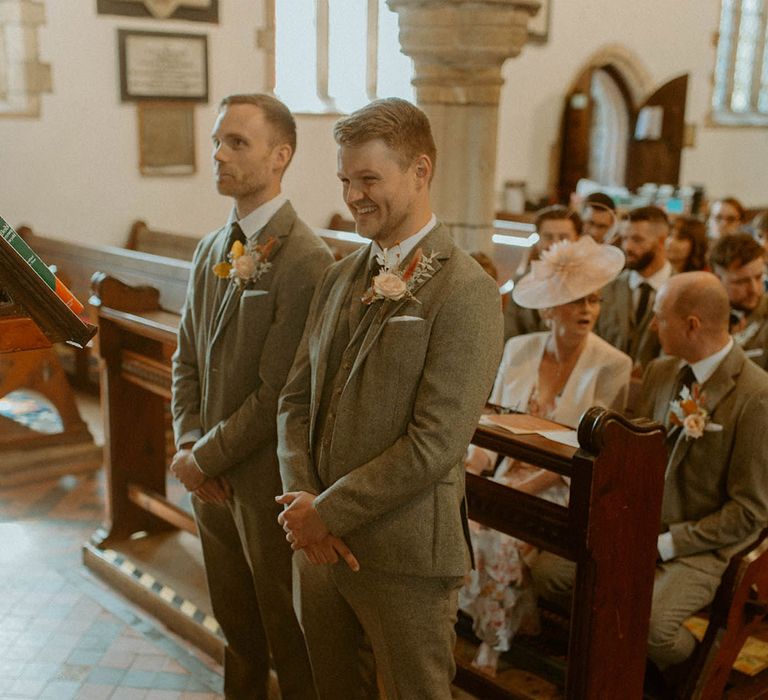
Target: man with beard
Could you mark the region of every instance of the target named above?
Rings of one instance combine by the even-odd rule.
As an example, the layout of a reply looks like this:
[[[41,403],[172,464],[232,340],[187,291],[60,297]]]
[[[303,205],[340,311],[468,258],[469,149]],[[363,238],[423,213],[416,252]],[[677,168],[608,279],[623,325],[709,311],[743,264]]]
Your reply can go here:
[[[768,369],[768,296],[765,292],[765,250],[751,235],[739,233],[722,237],[716,243],[710,254],[710,262],[715,273],[725,287],[731,307],[730,331],[736,343],[744,349],[747,356],[764,369]]]
[[[659,337],[650,329],[653,313],[653,304],[657,290],[672,275],[672,268],[666,258],[665,243],[670,227],[666,214],[659,207],[649,206],[635,209],[629,213],[629,223],[622,232],[622,248],[626,256],[627,268],[612,282],[604,288],[602,310],[595,328],[596,333],[632,358],[635,365],[634,376],[640,376],[644,367],[660,353]]]

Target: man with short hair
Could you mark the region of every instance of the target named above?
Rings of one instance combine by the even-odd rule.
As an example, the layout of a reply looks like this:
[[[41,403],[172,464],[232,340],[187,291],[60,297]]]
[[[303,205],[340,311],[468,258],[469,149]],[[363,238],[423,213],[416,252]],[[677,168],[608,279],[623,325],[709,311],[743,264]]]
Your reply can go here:
[[[666,214],[659,207],[649,206],[632,210],[629,214],[629,222],[622,232],[622,245],[627,261],[627,269],[603,290],[603,306],[594,331],[610,343],[630,356],[635,364],[635,375],[639,376],[646,365],[659,354],[660,348],[658,337],[650,328],[653,315],[653,305],[656,292],[672,273],[672,268],[666,258],[665,243],[670,227]]]
[[[645,371],[639,415],[667,425],[669,453],[665,479],[649,635],[648,657],[663,671],[684,662],[695,649],[695,638],[682,624],[689,616],[712,601],[730,558],[755,540],[768,521],[768,481],[765,476],[768,453],[768,375],[749,361],[742,349],[728,335],[728,297],[716,277],[707,271],[676,274],[660,287],[654,305],[654,324],[666,357],[653,361]],[[550,554],[542,554],[533,571],[537,589],[544,597],[563,603],[569,600],[574,571],[573,564]]]
[[[532,249],[531,259],[536,259],[553,245],[566,240],[575,242],[582,232],[582,221],[579,215],[571,209],[558,205],[553,205],[540,210],[536,214],[535,225],[539,239]],[[512,337],[529,333],[547,330],[547,326],[536,309],[523,308],[516,304],[510,296],[504,311],[504,337],[505,341]],[[528,270],[527,267],[515,276],[515,281],[519,280]]]
[[[752,360],[764,369],[768,369],[768,295],[765,291],[765,250],[751,235],[744,233],[737,233],[719,239],[710,253],[710,264],[727,292],[731,308],[731,323],[730,330],[735,340]]]
[[[617,221],[615,203],[611,197],[601,192],[594,192],[587,196],[582,204],[583,235],[590,235],[597,243],[611,243],[605,238],[614,227]]]
[[[492,384],[502,350],[502,317],[496,284],[469,255],[456,247],[447,228],[432,213],[429,191],[436,155],[428,118],[406,100],[392,98],[373,102],[338,122],[333,130],[338,147],[338,176],[359,234],[373,242],[332,266],[318,288],[291,374],[279,401],[279,462],[286,492],[279,500],[287,507],[280,519],[296,552],[297,600],[320,699],[378,698],[375,679],[370,669],[370,649],[387,697],[443,700],[451,696],[458,590],[470,565],[464,494],[464,454]]]
[[[224,692],[229,700],[267,699],[271,651],[283,699],[316,699],[305,642],[292,606],[291,551],[276,520],[280,509],[273,500],[282,491],[276,452],[276,405],[298,345],[315,285],[333,258],[327,248],[299,218],[281,190],[281,180],[296,148],[296,127],[290,111],[279,101],[267,95],[234,95],[223,99],[212,134],[214,171],[218,192],[235,200],[227,225],[203,238],[196,250],[173,363],[173,425],[177,448],[170,468],[192,494],[214,614],[225,635]]]

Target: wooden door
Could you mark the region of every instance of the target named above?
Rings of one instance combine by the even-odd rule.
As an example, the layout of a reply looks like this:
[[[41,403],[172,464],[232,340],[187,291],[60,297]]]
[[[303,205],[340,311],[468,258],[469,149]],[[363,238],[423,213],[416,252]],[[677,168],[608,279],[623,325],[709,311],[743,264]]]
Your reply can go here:
[[[581,75],[573,88],[566,98],[561,129],[561,152],[557,195],[558,201],[567,203],[571,192],[575,191],[577,181],[589,175],[590,135],[592,119],[592,109],[591,86],[593,70],[591,67]]]
[[[632,127],[627,160],[626,185],[632,191],[647,182],[663,184],[678,184],[680,171],[681,151],[683,146],[688,75],[684,74],[666,83],[656,90],[632,115]],[[634,137],[638,116],[642,108],[647,106],[657,106],[662,108],[663,112],[660,138],[652,140],[638,140]]]

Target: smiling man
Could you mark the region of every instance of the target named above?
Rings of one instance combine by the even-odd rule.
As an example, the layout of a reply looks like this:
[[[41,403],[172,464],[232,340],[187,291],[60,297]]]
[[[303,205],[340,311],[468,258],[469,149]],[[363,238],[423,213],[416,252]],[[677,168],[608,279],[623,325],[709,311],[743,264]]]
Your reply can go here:
[[[177,451],[170,468],[193,495],[192,501],[200,534],[214,614],[225,635],[224,690],[228,700],[267,699],[271,652],[278,675],[282,699],[313,700],[315,696],[305,643],[292,606],[291,551],[276,520],[280,509],[273,497],[281,492],[275,419],[277,403],[301,335],[315,285],[332,260],[329,250],[298,217],[281,190],[282,177],[296,149],[296,130],[292,115],[282,103],[267,95],[236,95],[223,99],[212,135],[214,173],[218,192],[235,200],[227,225],[203,238],[196,251],[173,364],[173,418]]]
[[[318,693],[322,699],[377,698],[374,663],[388,698],[450,698],[458,589],[470,563],[464,504],[464,453],[490,389],[502,349],[502,319],[496,284],[469,255],[456,248],[448,231],[432,214],[429,192],[436,156],[428,119],[420,110],[400,98],[376,101],[336,123],[334,133],[338,146],[338,176],[359,233],[373,242],[329,268],[315,296],[301,345],[280,402],[278,421],[280,468],[286,492],[279,501],[287,507],[280,519],[296,553],[299,615],[305,632]]]

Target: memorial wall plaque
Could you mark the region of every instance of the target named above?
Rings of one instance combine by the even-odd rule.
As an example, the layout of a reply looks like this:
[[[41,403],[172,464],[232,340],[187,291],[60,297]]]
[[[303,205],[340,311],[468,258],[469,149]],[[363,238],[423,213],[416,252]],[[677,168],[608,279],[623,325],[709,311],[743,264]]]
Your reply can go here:
[[[121,99],[127,101],[169,99],[208,102],[207,35],[118,30]]]

